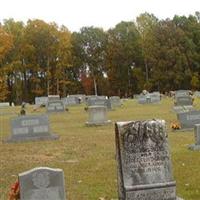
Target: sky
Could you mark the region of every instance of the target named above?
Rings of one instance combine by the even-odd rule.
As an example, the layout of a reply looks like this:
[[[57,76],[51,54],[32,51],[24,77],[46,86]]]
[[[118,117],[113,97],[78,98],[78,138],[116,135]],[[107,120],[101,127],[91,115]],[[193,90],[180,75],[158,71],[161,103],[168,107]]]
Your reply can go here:
[[[47,22],[55,22],[59,25],[64,25],[71,31],[79,31],[80,28],[84,26],[92,26],[101,27],[105,30],[112,28],[118,23],[122,21],[134,21],[139,14],[146,12],[152,13],[160,19],[172,18],[175,14],[180,15],[184,15],[195,14],[195,11],[200,11],[200,0],[1,0],[0,5],[0,20],[2,23],[3,19],[13,18],[18,21],[22,21],[26,23],[28,19],[41,19]]]

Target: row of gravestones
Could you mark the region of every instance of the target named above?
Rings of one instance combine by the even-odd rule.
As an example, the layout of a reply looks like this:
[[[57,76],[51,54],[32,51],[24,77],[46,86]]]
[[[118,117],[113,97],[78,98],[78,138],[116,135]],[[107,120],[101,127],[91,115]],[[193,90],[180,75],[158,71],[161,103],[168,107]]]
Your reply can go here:
[[[17,142],[31,140],[35,140],[54,139],[58,139],[58,135],[52,134],[50,129],[48,117],[47,115],[25,115],[23,116],[19,116],[11,120],[11,129],[12,127],[11,137],[6,140],[8,142]],[[86,125],[90,126],[95,125],[103,125],[111,123],[111,121],[107,119],[107,108],[104,106],[90,106],[88,110],[89,118],[87,122],[86,121]]]
[[[145,121],[138,121],[120,122],[116,123],[115,128],[116,152],[118,179],[118,192],[120,200],[176,200],[181,199],[176,196],[176,183],[174,180],[172,170],[170,154],[168,145],[166,129],[164,120],[147,120]],[[36,168],[29,171],[19,174],[20,196],[20,200],[66,200],[64,177],[64,172],[60,169],[40,168]]]
[[[84,101],[84,103],[85,101],[87,106],[105,106],[108,108],[106,109],[112,110],[113,108],[121,106],[122,103],[121,102],[120,97],[116,96],[110,97],[108,100],[106,96],[89,96],[85,97],[84,95],[71,95],[69,96],[60,100],[60,97],[58,96],[50,98],[48,97],[37,97],[35,98],[35,102],[36,106],[46,105],[47,107],[47,112],[58,111],[64,111],[67,106],[71,105],[75,105],[79,104]]]

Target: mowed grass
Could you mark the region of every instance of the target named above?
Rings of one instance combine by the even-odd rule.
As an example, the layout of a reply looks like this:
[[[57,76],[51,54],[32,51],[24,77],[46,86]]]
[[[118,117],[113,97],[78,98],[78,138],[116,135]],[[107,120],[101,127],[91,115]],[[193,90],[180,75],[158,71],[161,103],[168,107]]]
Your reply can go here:
[[[106,200],[117,199],[117,184],[115,152],[115,145],[114,122],[119,121],[137,120],[157,118],[166,120],[168,128],[169,141],[173,167],[174,176],[177,183],[177,195],[187,200],[200,200],[200,152],[193,152],[188,150],[187,145],[194,143],[194,135],[193,131],[187,132],[172,132],[170,129],[170,123],[176,120],[176,116],[172,109],[173,103],[173,99],[165,98],[160,104],[150,105],[140,105],[134,100],[127,100],[123,102],[123,106],[108,113],[108,117],[113,123],[109,125],[96,127],[88,127],[84,125],[88,118],[88,113],[84,111],[84,105],[75,106],[69,107],[69,112],[58,114],[53,114],[49,115],[52,132],[60,136],[59,140],[51,141],[41,141],[18,143],[12,144],[0,143],[0,200],[7,200],[8,193],[11,184],[17,180],[17,174],[36,167],[44,166],[63,169],[65,177],[66,191],[68,200],[98,200],[102,198]],[[1,116],[0,117],[0,132],[2,140],[10,136],[10,120],[13,116],[9,115]],[[33,107],[28,105],[27,113],[34,114],[45,113],[45,109],[43,108],[36,112],[33,112]],[[20,107],[3,109],[6,112],[14,112],[19,113]],[[194,103],[196,108],[200,110],[200,100],[196,98]]]

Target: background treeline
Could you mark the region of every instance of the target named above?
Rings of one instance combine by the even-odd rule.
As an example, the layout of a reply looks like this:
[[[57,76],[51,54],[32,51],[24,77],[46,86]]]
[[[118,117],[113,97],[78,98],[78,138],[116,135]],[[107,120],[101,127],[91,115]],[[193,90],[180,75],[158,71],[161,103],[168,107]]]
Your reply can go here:
[[[121,22],[107,31],[96,27],[84,27],[78,32],[71,33],[65,26],[60,27],[55,23],[47,23],[41,20],[30,20],[25,24],[20,21],[15,21],[11,19],[4,20],[0,27],[0,101],[6,101],[20,103],[23,101],[29,102],[33,102],[35,96],[45,96],[49,94],[58,94],[64,96],[77,93],[94,94],[98,92],[99,95],[118,95],[122,97],[128,97],[140,92],[144,89],[151,91],[158,91],[165,92],[170,90],[183,89],[187,89],[200,90],[200,12],[196,12],[195,14],[188,17],[175,15],[173,19],[159,20],[153,14],[145,13],[138,16],[135,22]]]

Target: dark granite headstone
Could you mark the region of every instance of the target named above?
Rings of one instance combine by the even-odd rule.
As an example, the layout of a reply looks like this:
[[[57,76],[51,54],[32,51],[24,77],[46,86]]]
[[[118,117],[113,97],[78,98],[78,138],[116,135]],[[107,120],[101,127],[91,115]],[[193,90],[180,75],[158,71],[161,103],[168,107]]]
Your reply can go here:
[[[38,167],[40,168],[35,168],[29,171],[19,174],[20,195],[20,200],[66,200],[65,187],[64,178],[64,174],[62,170],[60,169],[55,169],[44,167]]]
[[[197,151],[195,150],[200,150],[200,124],[196,124],[194,128],[194,134],[195,140],[195,144],[189,146],[189,149],[193,150]]]
[[[47,110],[48,113],[53,112],[64,112],[65,110],[65,106],[62,100],[53,100],[55,101],[51,100],[53,101],[48,101],[47,106],[46,104]]]
[[[177,200],[176,193],[176,184],[173,177],[172,173],[171,162],[167,138],[165,122],[164,120],[148,120],[144,121],[118,122],[116,124],[116,149],[117,153],[118,175],[119,196],[119,200]]]
[[[11,120],[11,123],[12,133],[10,138],[5,141],[8,142],[19,142],[23,141],[42,140],[53,140],[58,139],[58,136],[53,134],[51,134],[49,125],[48,116],[46,115],[27,115],[23,116],[20,116],[15,118]]]
[[[181,129],[193,129],[195,124],[200,124],[200,111],[190,111],[188,112],[179,113],[178,112],[177,117],[180,123],[181,127]]]

